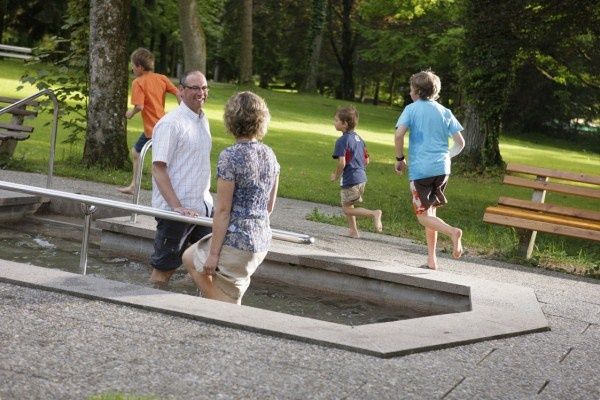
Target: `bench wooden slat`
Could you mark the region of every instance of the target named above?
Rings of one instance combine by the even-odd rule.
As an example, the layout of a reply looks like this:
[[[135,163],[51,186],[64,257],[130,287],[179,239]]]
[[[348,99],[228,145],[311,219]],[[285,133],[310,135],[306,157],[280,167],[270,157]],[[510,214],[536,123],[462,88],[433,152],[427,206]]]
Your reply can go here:
[[[537,181],[516,176],[506,175],[503,182],[510,185],[524,187],[539,190],[545,190],[560,193],[600,199],[600,190],[588,187],[549,182]]]
[[[525,229],[563,235],[585,239],[591,240],[600,241],[600,232],[570,226],[558,225],[546,222],[538,221],[533,221],[528,219],[490,213],[484,213],[484,221],[490,223],[520,228]]]
[[[519,208],[504,206],[494,206],[486,208],[486,213],[497,214],[506,216],[517,217],[534,221],[541,221],[561,225],[576,227],[584,229],[588,229],[600,231],[600,222],[592,220],[547,213],[542,213],[534,211],[524,210]]]
[[[11,104],[21,100],[23,99],[9,97],[1,96],[0,97],[0,102],[5,103]],[[37,106],[41,103],[40,102],[36,100],[31,100],[27,102],[26,105]]]
[[[38,112],[36,111],[29,110],[18,108],[7,111],[8,114],[18,115],[28,117],[33,116],[33,117],[37,116]]]
[[[33,56],[28,54],[12,53],[11,53],[0,51],[0,57],[18,58],[21,59],[25,60],[29,60],[33,58]]]
[[[9,130],[23,132],[31,132],[33,131],[33,127],[26,126],[13,124],[7,123],[1,123],[0,121],[0,128],[4,128],[5,130]]]
[[[531,201],[518,199],[507,197],[500,197],[497,204],[501,205],[510,206],[536,211],[546,212],[554,214],[586,219],[600,221],[600,212],[593,211],[561,206],[545,203],[539,203]]]
[[[31,135],[29,133],[21,132],[8,131],[2,130],[0,128],[0,141],[2,140],[6,140],[11,139],[19,141],[28,139]]]
[[[550,169],[519,164],[509,163],[506,168],[506,172],[513,172],[553,178],[591,184],[600,185],[600,176],[593,176],[576,173],[561,171]]]

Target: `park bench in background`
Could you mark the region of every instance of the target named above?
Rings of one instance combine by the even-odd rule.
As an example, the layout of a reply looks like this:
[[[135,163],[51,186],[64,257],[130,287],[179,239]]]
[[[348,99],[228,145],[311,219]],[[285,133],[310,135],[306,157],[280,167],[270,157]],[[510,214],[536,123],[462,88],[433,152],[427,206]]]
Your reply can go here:
[[[531,201],[507,197],[500,197],[497,206],[488,207],[485,212],[483,220],[486,222],[518,228],[526,231],[520,231],[520,251],[525,254],[526,258],[530,258],[534,247],[537,231],[569,236],[591,240],[600,241],[600,176],[593,176],[511,163],[507,165],[506,172],[503,183],[509,185],[533,189]],[[581,209],[556,205],[545,202],[547,191],[566,195],[581,196],[599,200],[598,205],[594,210]],[[550,182],[551,178],[559,182]]]
[[[16,58],[25,60],[29,60],[35,57],[32,54],[32,49],[24,47],[16,46],[4,45],[0,44],[0,57],[11,58]]]
[[[1,116],[0,123],[0,156],[9,158],[12,157],[18,141],[25,140],[29,138],[34,129],[33,127],[24,125],[25,118],[31,118],[36,117],[38,113],[37,109],[39,105],[39,101],[30,101],[14,109],[10,110],[5,114],[10,114],[10,120]],[[14,98],[0,97],[0,109],[1,109],[20,100]]]

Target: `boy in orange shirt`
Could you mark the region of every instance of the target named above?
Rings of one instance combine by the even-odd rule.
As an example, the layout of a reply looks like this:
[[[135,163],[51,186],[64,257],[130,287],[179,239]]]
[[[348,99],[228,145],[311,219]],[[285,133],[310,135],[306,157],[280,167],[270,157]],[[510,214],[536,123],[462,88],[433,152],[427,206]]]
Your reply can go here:
[[[178,104],[182,101],[179,91],[165,75],[154,73],[154,57],[152,53],[144,48],[138,48],[131,55],[132,71],[136,77],[132,83],[132,88],[131,103],[134,107],[126,111],[126,118],[131,119],[136,113],[141,112],[143,121],[144,131],[140,136],[138,140],[131,150],[131,155],[133,163],[133,177],[130,185],[118,189],[121,193],[133,194],[140,153],[146,142],[152,138],[152,132],[154,127],[157,122],[166,113],[164,112],[166,92],[171,93],[177,97]]]

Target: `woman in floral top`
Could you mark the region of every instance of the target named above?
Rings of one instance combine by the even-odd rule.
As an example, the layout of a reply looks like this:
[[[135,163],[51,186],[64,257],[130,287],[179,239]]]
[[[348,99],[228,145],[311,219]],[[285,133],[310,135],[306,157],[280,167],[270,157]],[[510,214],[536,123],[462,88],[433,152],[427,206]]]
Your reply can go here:
[[[231,97],[225,107],[224,120],[226,129],[236,138],[236,143],[221,152],[217,166],[217,199],[214,212],[212,237],[203,239],[186,250],[183,256],[183,263],[204,297],[239,304],[243,295],[250,283],[251,276],[264,259],[270,246],[271,236],[269,217],[275,205],[280,167],[272,150],[261,142],[267,130],[270,114],[264,100],[252,92],[241,92]]]

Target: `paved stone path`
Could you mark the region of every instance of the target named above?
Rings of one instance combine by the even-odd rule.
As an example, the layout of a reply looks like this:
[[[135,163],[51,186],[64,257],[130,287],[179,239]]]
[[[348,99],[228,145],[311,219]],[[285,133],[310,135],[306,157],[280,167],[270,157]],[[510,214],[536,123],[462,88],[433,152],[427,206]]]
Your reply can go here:
[[[385,360],[355,353],[223,327],[177,317],[0,282],[0,399],[84,399],[92,395],[114,391],[163,399],[457,399],[473,398],[510,399],[536,398],[545,399],[600,399],[600,293],[598,281],[468,257],[463,261],[441,258],[441,269],[448,272],[530,287],[534,289],[551,326],[551,331],[479,343]],[[273,220],[274,227],[315,235],[318,246],[354,257],[366,257],[384,262],[399,262],[416,267],[423,263],[425,251],[423,246],[408,241],[376,234],[365,234],[362,240],[342,238],[343,229],[304,220],[304,215],[315,207],[327,213],[339,212],[337,208],[283,199]],[[91,194],[116,192],[114,187],[55,178],[55,189]],[[0,171],[0,180],[44,186],[45,176]]]

